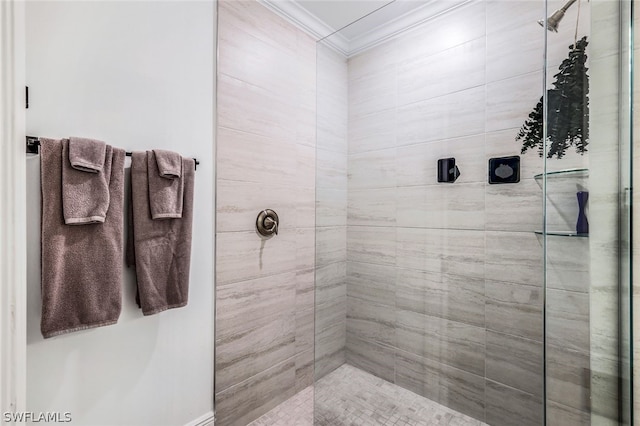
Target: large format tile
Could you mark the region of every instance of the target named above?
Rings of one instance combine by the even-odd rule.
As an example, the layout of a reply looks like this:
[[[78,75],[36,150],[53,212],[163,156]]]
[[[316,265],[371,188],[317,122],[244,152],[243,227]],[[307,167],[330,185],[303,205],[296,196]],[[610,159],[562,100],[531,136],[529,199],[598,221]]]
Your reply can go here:
[[[473,88],[404,106],[398,109],[398,125],[397,142],[398,146],[479,134],[485,131],[485,88],[483,87]]]
[[[315,347],[314,351],[315,355],[315,380],[318,380],[345,363],[346,358],[345,350],[346,346],[346,323],[337,324],[322,330],[316,329]]]
[[[353,262],[347,262],[347,296],[356,298],[378,304],[395,305],[395,293],[396,267],[389,265],[381,265]]]
[[[315,222],[317,227],[338,226],[347,226],[347,188],[332,188],[316,187],[316,211]]]
[[[325,265],[336,262],[345,262],[347,255],[347,228],[342,226],[338,227],[320,227],[316,228],[316,265]]]
[[[298,204],[299,197],[295,199],[290,195],[295,189],[290,186],[280,186],[267,183],[241,182],[219,179],[216,191],[216,232],[251,231],[255,230],[257,214],[266,208],[270,208],[277,212],[280,222],[278,231],[281,233],[287,230],[293,231],[297,224],[297,209],[304,204]]]
[[[347,321],[347,333],[365,340],[391,346],[395,344],[395,326],[396,314],[394,305],[378,303],[353,297],[347,297],[347,309],[346,313]]]
[[[492,380],[529,393],[541,397],[543,389],[543,348],[541,342],[521,338],[514,336],[491,331],[487,331],[486,360],[486,377]]]
[[[485,385],[486,407],[486,422],[491,425],[500,426],[538,426],[543,423],[543,402],[541,398],[501,384],[490,380],[486,380]]]
[[[224,426],[244,426],[295,394],[296,370],[295,360],[292,358],[284,362],[277,364],[269,369],[241,383],[231,387],[221,392],[216,392],[215,404],[216,408],[216,424]]]
[[[486,193],[485,204],[486,229],[502,231],[527,231],[532,232],[541,230],[543,222],[542,205],[543,200],[541,187],[535,179],[522,179],[518,184],[487,184],[485,188]]]
[[[445,274],[437,272],[415,270],[398,268],[396,278],[396,290],[395,297],[397,309],[410,311],[422,314],[444,318],[450,320],[469,324],[484,327],[485,323],[485,302],[484,279]]]
[[[218,179],[259,183],[268,182],[275,185],[296,185],[296,158],[295,151],[290,148],[296,144],[292,139],[276,140],[268,138],[255,134],[219,127],[217,135],[217,175]]]
[[[350,80],[348,88],[349,104],[349,119],[363,116],[387,110],[395,109],[396,105],[397,92],[396,71],[395,67],[382,68],[372,73]]]
[[[543,86],[542,73],[538,71],[488,84],[486,85],[486,131],[494,131],[513,128],[522,126],[527,119],[529,114],[534,108],[541,97],[543,92]]]
[[[239,232],[225,232],[217,233],[216,280],[216,286],[247,280],[294,270],[296,269],[296,231],[284,229],[276,238],[264,239],[259,236],[255,230]]]
[[[397,187],[397,225],[404,227],[417,227],[484,230],[485,224],[485,183],[475,183],[455,184],[440,184],[424,186]]]
[[[362,339],[348,332],[346,342],[346,359],[347,363],[386,380],[390,382],[394,382],[394,349],[368,340]]]
[[[348,124],[348,153],[353,154],[396,147],[396,125],[397,113],[395,109],[390,109],[371,114],[364,116],[350,118]]]
[[[485,329],[483,328],[435,317],[424,315],[409,311],[399,310],[396,313],[396,347],[419,356],[439,361],[453,367],[479,375],[485,374]]]
[[[547,325],[546,323],[547,342],[551,345],[563,347],[584,353],[589,353],[590,349],[590,320],[589,316],[590,310],[590,298],[588,293],[574,292],[552,289],[548,289],[546,299]]]
[[[378,188],[392,188],[396,186],[396,152],[395,148],[391,148],[377,151],[371,151],[355,154],[350,154],[348,158],[348,186],[349,190]]]
[[[219,391],[239,383],[294,355],[296,344],[296,313],[295,309],[296,281],[295,272],[267,277],[218,287],[217,291],[216,312],[216,385]]]
[[[532,232],[510,232],[496,231],[487,233],[486,242],[486,259],[485,272],[487,279],[540,286],[543,280],[543,260],[542,237],[537,236]]]
[[[538,341],[542,341],[543,316],[542,309],[543,300],[541,287],[494,281],[487,279],[485,285],[486,302],[485,319],[487,329],[518,336]]]
[[[316,152],[317,163],[316,161],[316,174],[315,179],[316,183],[316,187],[327,188],[337,188],[342,189],[347,188],[347,181],[348,177],[347,172],[347,158],[344,154],[319,148]]]
[[[396,229],[393,227],[379,227],[349,226],[347,230],[347,258],[349,261],[379,264],[394,265],[396,261]]]
[[[397,228],[397,266],[406,268],[423,270],[477,278],[484,278],[485,260],[485,231],[442,229]]]
[[[590,358],[589,353],[578,352],[564,347],[558,347],[554,345],[548,345],[546,353],[547,357],[547,396],[549,400],[582,411],[589,412],[591,408],[591,395],[590,391],[591,383],[591,379]]]
[[[463,371],[435,361],[396,349],[395,356],[396,384],[460,412],[480,420],[484,420],[484,378],[480,376]]]
[[[397,104],[401,106],[425,100],[466,89],[483,85],[485,81],[485,39],[482,37],[429,56],[423,56],[401,63],[398,68],[398,81],[397,85],[398,99]]]
[[[348,225],[377,226],[391,226],[395,225],[397,216],[396,207],[396,200],[397,188],[384,188],[380,189],[374,189],[352,190],[348,192]]]
[[[217,118],[219,127],[227,128],[254,134],[276,140],[292,140],[291,123],[291,117],[296,114],[296,105],[286,101],[280,96],[261,88],[225,75],[219,75],[217,84],[218,100],[218,109]]]
[[[456,164],[460,170],[460,175],[456,181],[456,184],[475,182],[486,182],[487,176],[487,164],[484,158],[484,134],[470,136],[397,147],[397,158],[396,165],[398,186],[431,185],[437,184],[437,177],[438,173],[437,164],[438,159],[452,157],[456,159]],[[441,185],[454,186],[448,184]]]

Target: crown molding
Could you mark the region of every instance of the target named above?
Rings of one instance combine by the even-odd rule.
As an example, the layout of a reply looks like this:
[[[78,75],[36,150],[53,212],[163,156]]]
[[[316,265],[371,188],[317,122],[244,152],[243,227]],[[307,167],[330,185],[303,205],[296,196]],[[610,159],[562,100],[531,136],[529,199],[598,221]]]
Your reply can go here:
[[[347,57],[349,50],[349,44],[347,39],[340,34],[336,34],[328,38],[327,37],[336,32],[335,30],[299,4],[297,0],[258,0],[258,2],[298,27],[313,37],[318,41],[327,38],[323,42]]]
[[[423,6],[409,11],[387,22],[352,39],[348,39],[331,27],[300,5],[299,0],[257,0],[263,5],[320,41],[347,57],[352,57],[410,30],[423,23],[436,18],[443,14],[472,2],[474,0],[431,0]]]
[[[446,1],[436,0],[431,0],[423,6],[411,10],[396,18],[387,22],[383,25],[368,31],[355,38],[349,40],[348,47],[347,56],[350,57],[354,56],[407,32],[424,23],[437,18],[442,15],[453,10],[472,2],[474,0],[450,0]]]

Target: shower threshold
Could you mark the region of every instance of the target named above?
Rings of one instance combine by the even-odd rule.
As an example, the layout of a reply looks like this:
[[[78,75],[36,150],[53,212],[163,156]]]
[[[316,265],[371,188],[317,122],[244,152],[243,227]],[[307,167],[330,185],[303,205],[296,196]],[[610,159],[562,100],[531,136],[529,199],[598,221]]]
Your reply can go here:
[[[344,364],[321,379],[313,386],[308,387],[251,423],[250,426],[347,426],[355,425],[372,426],[376,425],[395,426],[486,426],[484,422],[479,421],[347,364]]]

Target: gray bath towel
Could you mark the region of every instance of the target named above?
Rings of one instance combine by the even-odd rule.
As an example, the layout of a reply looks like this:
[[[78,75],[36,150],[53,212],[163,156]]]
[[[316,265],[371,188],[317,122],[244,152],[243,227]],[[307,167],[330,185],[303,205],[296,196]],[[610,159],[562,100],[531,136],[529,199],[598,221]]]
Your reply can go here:
[[[42,228],[41,232],[42,292],[42,312],[41,331],[45,338],[78,330],[108,325],[117,322],[121,309],[123,238],[124,166],[125,151],[113,147],[109,184],[110,200],[104,223],[81,226],[66,226],[62,212],[62,184],[63,144],[62,140],[41,139]]]
[[[70,160],[71,140],[62,139],[62,201],[64,218],[67,225],[84,225],[104,222],[110,202],[110,185],[112,162],[112,147],[107,144],[100,172],[90,172],[82,171],[73,167]]]
[[[182,158],[179,154],[168,151],[156,150],[158,151],[147,151],[148,175],[148,182],[150,206],[151,217],[155,220],[164,219],[181,218],[183,213],[183,202],[184,180],[182,176]],[[179,158],[180,166],[174,165],[176,154]]]
[[[99,173],[103,168],[106,152],[106,143],[101,141],[83,138],[71,137],[69,139],[69,160],[73,168],[82,171],[94,173]]]
[[[140,305],[144,315],[151,315],[172,308],[181,307],[187,305],[190,268],[193,210],[194,178],[195,164],[193,159],[183,159],[182,176],[184,183],[184,196],[182,218],[162,220],[153,220],[150,211],[150,175],[157,174],[157,166],[154,160],[151,164],[148,160],[153,152],[133,152],[131,166],[131,183],[133,226],[133,244],[128,244],[129,250],[134,250],[136,274]]]

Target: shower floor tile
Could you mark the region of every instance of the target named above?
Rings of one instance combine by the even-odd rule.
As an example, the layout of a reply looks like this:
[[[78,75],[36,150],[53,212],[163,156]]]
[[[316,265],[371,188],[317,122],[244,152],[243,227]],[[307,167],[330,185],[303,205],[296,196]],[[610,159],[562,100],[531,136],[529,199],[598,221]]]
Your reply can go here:
[[[345,364],[317,382],[314,387],[310,386],[276,407],[249,425],[252,426],[329,426],[356,425],[371,426],[375,425],[396,426],[485,426],[481,422],[356,368]],[[311,421],[314,417],[314,391],[315,393],[315,422]]]

